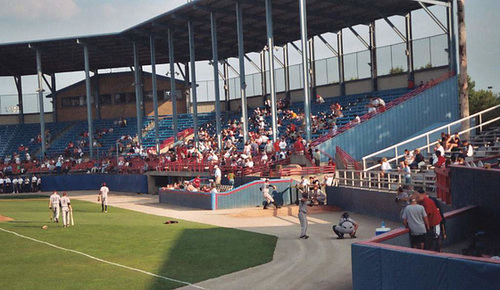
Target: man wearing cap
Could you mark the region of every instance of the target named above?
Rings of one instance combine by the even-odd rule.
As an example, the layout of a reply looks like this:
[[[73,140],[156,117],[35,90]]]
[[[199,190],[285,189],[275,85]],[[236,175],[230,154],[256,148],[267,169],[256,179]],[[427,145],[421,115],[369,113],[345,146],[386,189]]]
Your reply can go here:
[[[103,183],[98,196],[98,202],[101,201],[102,211],[103,212],[107,213],[107,199],[109,191],[109,189],[106,184],[107,183]]]
[[[72,211],[72,208],[69,197],[67,197],[67,193],[65,192],[64,191],[63,196],[60,200],[61,209],[62,211],[63,223],[63,227],[67,227],[69,226],[70,218],[70,211]]]
[[[266,201],[263,209],[267,209],[268,207],[271,203],[275,205],[277,207],[275,208],[280,208],[276,203],[270,193],[270,188],[272,188],[275,190],[276,190],[276,186],[272,185],[269,184],[269,179],[266,179],[263,187],[260,188]]]
[[[410,241],[412,248],[424,249],[424,244],[427,230],[429,229],[429,221],[424,207],[418,204],[416,198],[412,197],[410,200],[411,203],[405,208],[402,215],[403,221],[405,227],[410,229]]]
[[[56,191],[53,191],[53,193],[50,197],[49,202],[49,209],[51,209],[53,213],[53,218],[54,222],[58,223],[59,216],[60,212],[60,202],[61,198]]]

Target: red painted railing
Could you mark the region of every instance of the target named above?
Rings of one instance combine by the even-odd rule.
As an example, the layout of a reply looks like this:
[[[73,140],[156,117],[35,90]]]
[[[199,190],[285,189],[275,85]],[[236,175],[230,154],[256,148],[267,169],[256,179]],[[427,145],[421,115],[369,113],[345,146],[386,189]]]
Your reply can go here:
[[[436,187],[437,197],[447,204],[451,204],[451,188],[450,169],[448,168],[435,168],[436,178]]]

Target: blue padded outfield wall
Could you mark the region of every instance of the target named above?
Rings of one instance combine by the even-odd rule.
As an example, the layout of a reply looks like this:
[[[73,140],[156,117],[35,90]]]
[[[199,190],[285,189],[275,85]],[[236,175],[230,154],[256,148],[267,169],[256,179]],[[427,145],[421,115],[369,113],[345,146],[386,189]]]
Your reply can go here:
[[[103,182],[106,182],[111,191],[121,192],[148,193],[147,176],[143,175],[131,175],[133,174],[126,175],[104,174],[77,174],[75,175],[52,175],[42,176],[42,191],[50,191],[54,190],[61,191],[91,190],[95,190],[97,194]]]
[[[319,149],[333,156],[337,145],[348,153],[358,160],[367,155],[390,146],[396,144],[429,126],[439,122],[450,122],[459,119],[459,105],[457,76],[454,76],[429,89],[417,96],[388,110],[382,114],[377,115],[370,119],[319,145]]]
[[[195,208],[216,210],[217,209],[225,209],[247,207],[261,206],[264,199],[260,190],[264,183],[262,180],[257,180],[236,188],[228,192],[224,192],[215,194],[198,192],[191,192],[179,190],[159,190],[159,202],[180,206]],[[291,204],[294,200],[291,187],[297,183],[293,180],[287,179],[285,180],[271,180],[270,184],[275,185],[277,189],[273,191],[272,195],[278,205]]]
[[[399,234],[385,234],[390,236],[387,240],[378,242],[365,241],[353,244],[351,248],[352,260],[353,288],[358,289],[458,289],[497,289],[500,284],[500,263],[485,258],[473,259],[466,259],[459,255],[440,253],[410,249],[408,230],[398,229]],[[476,230],[478,209],[473,207],[461,209],[458,214],[451,212],[446,215],[447,238],[445,243],[452,244],[463,241],[465,237],[469,237]]]

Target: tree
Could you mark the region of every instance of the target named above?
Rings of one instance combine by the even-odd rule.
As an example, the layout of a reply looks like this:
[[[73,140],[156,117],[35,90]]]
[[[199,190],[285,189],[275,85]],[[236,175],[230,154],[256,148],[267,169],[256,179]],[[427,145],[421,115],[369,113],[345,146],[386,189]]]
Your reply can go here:
[[[500,98],[498,94],[494,94],[491,90],[485,90],[483,89],[479,90],[475,90],[475,82],[468,75],[468,88],[469,96],[470,110],[470,114],[473,114],[479,112],[496,105],[500,105]]]

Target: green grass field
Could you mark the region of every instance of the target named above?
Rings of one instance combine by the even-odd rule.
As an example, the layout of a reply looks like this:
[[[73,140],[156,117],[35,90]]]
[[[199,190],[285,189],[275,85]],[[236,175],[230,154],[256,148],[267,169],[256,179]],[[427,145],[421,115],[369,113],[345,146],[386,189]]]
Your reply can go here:
[[[61,221],[58,225],[49,220],[48,197],[17,199],[9,198],[0,198],[0,214],[14,219],[14,221],[0,223],[0,228],[55,245],[66,249],[75,250],[108,261],[150,272],[158,275],[190,283],[194,283],[265,263],[271,261],[276,244],[276,237],[179,220],[178,224],[163,224],[168,218],[155,216],[117,208],[108,208],[108,214],[101,213],[100,205],[81,201],[73,200],[75,227],[62,228]],[[181,283],[167,280],[94,260],[86,256],[56,248],[17,236],[0,230],[0,289],[170,289],[185,286]],[[45,224],[49,226],[47,230],[40,228]]]

